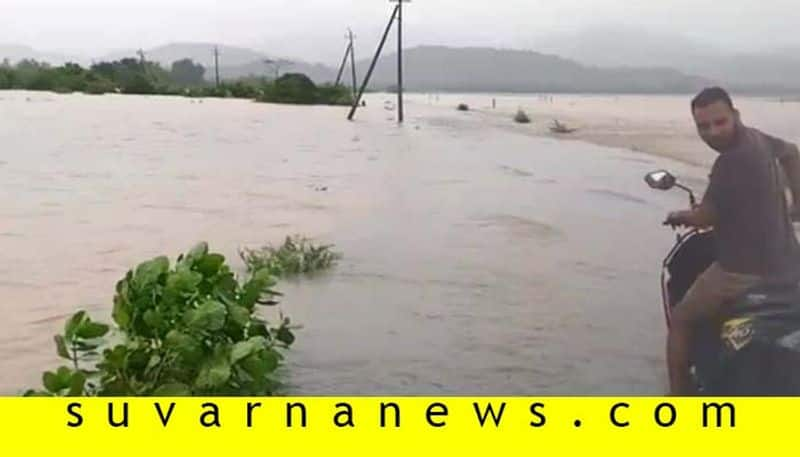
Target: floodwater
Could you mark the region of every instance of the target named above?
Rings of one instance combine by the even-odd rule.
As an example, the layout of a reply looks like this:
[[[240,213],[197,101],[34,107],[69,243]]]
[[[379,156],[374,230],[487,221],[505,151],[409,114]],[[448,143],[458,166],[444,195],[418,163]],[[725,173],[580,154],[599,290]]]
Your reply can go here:
[[[685,195],[652,191],[641,179],[651,169],[668,168],[698,184],[705,171],[660,158],[581,143],[533,137],[482,124],[479,117],[458,114],[452,107],[432,106],[422,96],[410,98],[405,126],[398,126],[383,105],[386,95],[372,94],[354,122],[347,122],[344,108],[280,106],[232,100],[195,100],[165,97],[59,95],[0,91],[0,393],[16,394],[39,383],[41,372],[57,363],[52,337],[76,308],[88,308],[95,318],[108,322],[115,282],[137,263],[163,253],[173,258],[203,239],[241,269],[236,248],[281,242],[286,235],[303,234],[334,245],[344,256],[337,268],[314,278],[281,282],[282,311],[304,326],[287,358],[287,383],[294,394],[463,394],[530,395],[573,394],[659,394],[664,391],[663,344],[665,334],[659,290],[660,261],[675,239],[660,223],[667,211],[686,205]]]

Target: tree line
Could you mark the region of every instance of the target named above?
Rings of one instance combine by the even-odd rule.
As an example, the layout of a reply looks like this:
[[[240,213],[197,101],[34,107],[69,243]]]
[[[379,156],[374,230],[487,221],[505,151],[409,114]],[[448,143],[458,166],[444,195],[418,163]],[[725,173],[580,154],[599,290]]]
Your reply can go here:
[[[150,95],[178,95],[196,97],[246,98],[266,102],[308,104],[351,105],[353,100],[349,90],[341,86],[317,85],[305,75],[297,73],[289,73],[274,79],[262,76],[257,76],[222,82],[218,86],[205,80],[206,68],[190,59],[174,61],[169,69],[163,68],[159,63],[135,58],[124,58],[120,60],[96,63],[87,68],[74,63],[56,66],[30,59],[22,60],[13,65],[6,58],[0,65],[0,89],[47,91],[62,93],[78,92],[97,95],[111,93]]]

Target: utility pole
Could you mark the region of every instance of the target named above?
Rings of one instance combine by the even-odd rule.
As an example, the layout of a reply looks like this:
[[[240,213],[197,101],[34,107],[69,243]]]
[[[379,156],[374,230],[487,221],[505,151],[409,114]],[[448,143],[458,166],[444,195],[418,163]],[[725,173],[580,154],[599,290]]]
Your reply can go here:
[[[356,97],[358,89],[354,48],[354,39],[355,37],[350,28],[348,28],[348,33],[345,37],[348,41],[348,45],[337,75],[335,86],[339,86],[340,85],[345,68],[348,59],[350,59],[352,75],[352,86],[353,97]]]
[[[219,62],[219,53],[218,46],[215,46],[214,51],[215,73],[216,88],[220,87],[220,83]]]
[[[354,36],[351,29],[348,28],[348,33],[350,54],[352,74],[352,85],[353,97],[355,98],[358,89],[357,85],[356,64],[355,60],[354,41]]]
[[[397,56],[398,60],[397,64],[398,70],[398,75],[397,79],[398,83],[398,122],[403,124],[404,120],[403,87],[403,71],[402,62],[403,58],[402,25],[402,13],[403,9],[402,6],[405,0],[397,0],[398,16],[397,14],[398,42],[398,47]]]
[[[345,54],[344,56],[337,75],[336,81],[334,85],[337,86],[340,84],[342,75],[346,65],[348,57],[350,57],[350,53],[352,44],[351,42],[346,49]]]
[[[142,71],[145,76],[149,76],[148,71],[146,64],[145,55],[144,51],[140,48],[137,52],[138,55],[140,59],[140,64]]]
[[[403,94],[402,45],[402,4],[411,0],[388,0],[392,3],[397,3],[394,9],[372,61],[369,69],[367,73],[348,116],[348,120],[352,120],[354,116],[364,92],[368,86],[371,77],[381,53],[384,45],[395,19],[398,20],[398,108],[398,123],[404,122]]]

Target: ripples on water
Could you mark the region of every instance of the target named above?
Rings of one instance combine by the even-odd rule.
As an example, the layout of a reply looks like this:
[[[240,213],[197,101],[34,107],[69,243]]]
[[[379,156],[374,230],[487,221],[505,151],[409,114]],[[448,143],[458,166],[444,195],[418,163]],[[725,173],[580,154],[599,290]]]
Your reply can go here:
[[[179,98],[53,96],[7,93],[1,101],[0,143],[7,154],[0,163],[4,194],[0,232],[0,287],[4,319],[0,327],[0,391],[14,393],[39,382],[41,370],[55,363],[51,337],[75,308],[85,306],[107,322],[115,282],[135,263],[166,252],[173,257],[203,239],[238,265],[237,248],[279,241],[288,234],[301,233],[335,244],[345,257],[336,270],[307,280],[282,282],[283,310],[304,326],[288,359],[289,389],[302,394],[546,394],[661,393],[663,325],[659,308],[658,265],[673,236],[658,224],[666,208],[681,204],[680,197],[652,193],[642,185],[642,174],[663,161],[577,143],[561,143],[483,126],[478,117],[460,116],[413,101],[406,129],[386,121],[383,109],[361,110],[356,123],[345,122],[342,108],[285,107],[226,100],[207,100],[202,104]]]

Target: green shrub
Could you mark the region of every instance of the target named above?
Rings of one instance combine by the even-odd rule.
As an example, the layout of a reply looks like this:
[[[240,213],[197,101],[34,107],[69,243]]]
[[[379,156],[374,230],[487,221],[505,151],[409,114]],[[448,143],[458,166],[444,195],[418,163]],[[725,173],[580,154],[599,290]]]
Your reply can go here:
[[[272,327],[257,315],[257,305],[275,305],[278,293],[272,289],[276,282],[266,268],[252,271],[247,280],[241,283],[231,271],[222,255],[210,252],[203,242],[171,265],[167,257],[159,257],[141,264],[116,284],[112,316],[116,326],[111,345],[105,339],[112,329],[107,325],[94,322],[82,310],[68,320],[63,334],[55,337],[57,354],[71,364],[43,374],[44,390],[28,391],[26,395],[146,396],[191,395],[259,396],[273,394],[278,384],[272,376],[283,358],[278,349],[289,347],[295,341],[289,319],[282,316],[279,327]]]
[[[315,245],[308,238],[297,237],[287,237],[282,245],[276,248],[270,245],[255,249],[240,249],[240,256],[250,272],[264,270],[269,271],[273,276],[285,277],[314,272],[330,268],[341,258],[340,254],[333,251],[333,245]]]
[[[354,98],[351,90],[342,86],[325,85],[318,87],[317,91],[318,97],[317,102],[321,104],[335,105],[348,106],[352,106],[354,102]]]
[[[310,104],[317,103],[317,89],[312,80],[305,75],[294,73],[288,73],[279,78],[271,85],[267,87],[264,94],[259,100],[263,101],[277,103]]]
[[[132,74],[121,83],[121,92],[127,94],[136,94],[143,95],[156,93],[156,88],[153,82],[143,74]]]
[[[16,78],[14,71],[10,68],[0,67],[0,89],[11,89],[15,87]]]
[[[258,96],[261,91],[256,85],[246,83],[242,81],[238,81],[231,84],[225,84],[225,86],[233,98],[241,98],[254,99]]]

